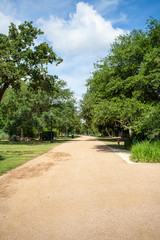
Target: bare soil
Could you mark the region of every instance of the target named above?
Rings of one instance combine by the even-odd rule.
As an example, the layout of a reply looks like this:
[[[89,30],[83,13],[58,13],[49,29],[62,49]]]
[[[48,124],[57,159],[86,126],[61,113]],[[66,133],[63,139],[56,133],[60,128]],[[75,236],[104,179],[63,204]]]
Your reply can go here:
[[[70,142],[65,143],[55,148],[46,154],[32,160],[20,167],[7,173],[0,177],[0,240],[160,240],[160,164],[144,164],[134,165],[128,164],[122,159],[114,153],[101,142],[92,137],[82,137]]]

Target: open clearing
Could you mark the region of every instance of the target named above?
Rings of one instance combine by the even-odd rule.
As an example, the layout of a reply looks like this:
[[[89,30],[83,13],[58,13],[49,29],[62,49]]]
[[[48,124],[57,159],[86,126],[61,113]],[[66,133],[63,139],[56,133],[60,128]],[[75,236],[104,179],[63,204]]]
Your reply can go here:
[[[0,239],[3,240],[160,240],[160,164],[128,164],[121,158],[111,151],[103,142],[99,141],[92,137],[82,137],[71,141],[67,142],[58,146],[49,152],[28,162],[20,167],[9,172],[0,177]]]

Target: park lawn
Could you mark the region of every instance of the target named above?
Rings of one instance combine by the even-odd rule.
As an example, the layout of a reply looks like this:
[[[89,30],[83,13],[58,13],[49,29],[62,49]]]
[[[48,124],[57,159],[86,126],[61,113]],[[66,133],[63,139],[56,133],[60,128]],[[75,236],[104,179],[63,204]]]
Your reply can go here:
[[[120,140],[120,137],[98,137],[98,140],[103,141],[107,146],[112,147],[118,149],[125,149],[124,146],[124,141],[121,140],[119,143],[119,146],[118,144],[118,140]]]
[[[0,141],[0,175],[4,174],[4,173],[21,165],[32,159],[45,153],[49,151],[53,148],[61,143],[61,141],[56,142],[52,143],[46,142],[32,141],[34,142],[16,142]]]

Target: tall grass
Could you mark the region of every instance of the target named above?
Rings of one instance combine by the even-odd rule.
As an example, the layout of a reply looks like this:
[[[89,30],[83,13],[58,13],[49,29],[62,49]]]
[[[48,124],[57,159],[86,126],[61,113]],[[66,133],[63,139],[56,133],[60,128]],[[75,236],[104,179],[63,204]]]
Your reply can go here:
[[[137,145],[132,146],[131,153],[131,157],[133,161],[138,162],[145,162],[160,163],[160,140],[159,140],[152,142],[148,141],[144,141],[136,144]]]

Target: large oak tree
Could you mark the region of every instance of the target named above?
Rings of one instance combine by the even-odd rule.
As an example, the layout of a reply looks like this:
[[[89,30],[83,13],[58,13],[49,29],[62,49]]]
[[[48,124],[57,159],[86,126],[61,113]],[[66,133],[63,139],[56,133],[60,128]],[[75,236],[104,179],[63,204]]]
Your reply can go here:
[[[45,42],[38,45],[35,44],[35,40],[36,40],[38,36],[44,33],[40,30],[33,26],[33,22],[27,22],[26,21],[20,25],[17,28],[15,24],[11,23],[9,30],[8,36],[0,33],[0,102],[6,90],[9,86],[16,90],[20,88],[21,80],[27,81],[32,89],[36,89],[40,87],[44,88],[46,82],[52,79],[45,77],[47,71],[45,66],[49,63],[54,63],[58,64],[63,60],[60,58],[58,58],[52,48]]]
[[[153,138],[160,135],[160,125],[159,121],[160,117],[159,113],[160,89],[160,21],[152,18],[147,21],[147,26],[146,31],[138,30],[134,30],[128,34],[119,36],[111,46],[110,54],[95,65],[95,69],[87,83],[87,91],[81,103],[83,117],[89,126],[97,127],[99,131],[104,132],[108,129],[113,129],[117,128],[133,130],[135,134],[140,134],[144,137],[149,137]]]

